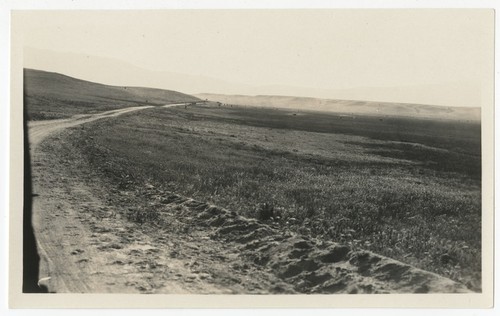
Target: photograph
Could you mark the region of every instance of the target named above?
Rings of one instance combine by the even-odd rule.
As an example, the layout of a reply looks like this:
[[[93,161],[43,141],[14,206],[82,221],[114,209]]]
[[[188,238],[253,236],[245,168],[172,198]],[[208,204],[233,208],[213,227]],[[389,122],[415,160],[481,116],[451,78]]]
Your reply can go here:
[[[10,181],[9,282],[11,304],[20,307],[130,307],[138,302],[146,307],[188,306],[197,307],[290,306],[411,307],[490,307],[493,303],[493,211],[494,10],[481,8],[393,9],[297,8],[293,9],[15,10],[11,11],[11,127],[11,167],[20,167],[20,176]]]

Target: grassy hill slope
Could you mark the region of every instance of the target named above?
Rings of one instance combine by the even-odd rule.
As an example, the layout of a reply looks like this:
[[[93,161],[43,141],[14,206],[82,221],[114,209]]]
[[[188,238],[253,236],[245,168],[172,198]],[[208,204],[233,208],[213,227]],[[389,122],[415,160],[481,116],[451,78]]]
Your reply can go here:
[[[255,96],[239,95],[226,95],[205,93],[195,95],[200,98],[230,104],[258,106],[310,110],[327,111],[341,113],[345,113],[351,115],[366,115],[389,116],[424,118],[460,120],[465,121],[480,121],[481,115],[480,108],[470,107],[452,107],[429,105],[401,103],[396,103],[365,101],[326,99],[304,97],[284,96],[262,95]]]
[[[162,105],[170,103],[198,101],[198,98],[175,91],[149,88],[112,86],[82,80],[56,73],[30,69],[24,69],[24,101],[28,110],[28,118],[31,120],[67,117],[76,114],[84,114],[131,106],[144,105]]]

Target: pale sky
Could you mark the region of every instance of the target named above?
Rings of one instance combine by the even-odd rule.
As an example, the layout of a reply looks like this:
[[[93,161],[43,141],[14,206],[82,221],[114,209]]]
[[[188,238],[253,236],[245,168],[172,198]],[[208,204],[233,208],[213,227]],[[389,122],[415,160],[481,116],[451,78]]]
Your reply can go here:
[[[493,10],[448,9],[444,10],[416,9],[396,10],[338,10],[205,10],[137,11],[45,11],[18,12],[14,17],[16,36],[23,36],[24,46],[39,49],[116,59],[144,69],[216,78],[227,82],[255,86],[269,86],[274,85],[328,90],[349,89],[400,87],[418,87],[432,85],[452,85],[458,94],[449,99],[458,104],[460,99],[474,100],[480,98],[481,92],[471,88],[490,83],[493,72]],[[96,75],[107,70],[97,66],[92,70]],[[408,95],[407,102],[419,101],[418,97]],[[444,98],[433,103],[441,104],[448,99]],[[197,87],[198,92],[210,92]]]

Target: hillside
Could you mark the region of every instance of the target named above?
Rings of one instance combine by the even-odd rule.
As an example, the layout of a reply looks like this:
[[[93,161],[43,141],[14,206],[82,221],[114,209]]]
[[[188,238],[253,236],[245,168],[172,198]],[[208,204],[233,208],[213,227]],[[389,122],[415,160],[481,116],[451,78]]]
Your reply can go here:
[[[452,107],[402,103],[396,103],[365,101],[326,99],[304,97],[284,96],[262,95],[255,96],[239,95],[228,95],[203,93],[195,95],[202,99],[230,104],[282,108],[309,110],[325,111],[358,115],[372,115],[443,119],[470,121],[480,121],[481,117],[481,112],[480,108],[470,107]]]
[[[24,89],[25,105],[27,106],[29,119],[46,119],[66,117],[76,114],[83,114],[137,105],[162,105],[172,103],[198,101],[196,97],[170,90],[136,87],[111,86],[82,80],[56,73],[24,68]]]

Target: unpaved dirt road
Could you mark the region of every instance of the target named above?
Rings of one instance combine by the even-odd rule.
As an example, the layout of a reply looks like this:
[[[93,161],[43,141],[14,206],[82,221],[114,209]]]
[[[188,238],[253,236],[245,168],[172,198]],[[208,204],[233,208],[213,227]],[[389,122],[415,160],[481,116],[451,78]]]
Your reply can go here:
[[[233,293],[256,294],[279,293],[360,293],[467,292],[466,287],[451,280],[366,251],[352,250],[346,246],[314,239],[283,230],[268,223],[246,218],[224,209],[146,185],[139,191],[111,188],[85,170],[74,169],[74,161],[56,162],[57,146],[63,144],[67,129],[99,119],[109,118],[149,107],[136,107],[60,120],[30,122],[29,129],[33,173],[33,225],[41,258],[40,283],[46,285],[50,292],[93,293],[160,293],[229,294]],[[126,218],[124,208],[152,207],[159,212],[159,226],[141,225]],[[134,205],[139,200],[144,202],[140,205]]]
[[[123,265],[132,253],[152,253],[156,251],[148,237],[120,222],[109,218],[96,218],[90,213],[85,211],[89,208],[101,209],[105,207],[103,203],[95,198],[91,191],[76,179],[70,179],[59,173],[57,168],[51,166],[47,156],[37,150],[40,143],[48,136],[64,129],[104,118],[116,116],[133,111],[143,110],[151,107],[134,107],[109,111],[94,115],[83,115],[67,119],[30,122],[29,127],[30,148],[33,162],[33,224],[39,253],[41,258],[40,269],[40,284],[46,285],[50,292],[92,293],[115,292],[121,293],[138,292],[143,288],[139,284],[147,282],[147,278],[139,263]],[[118,236],[109,232],[127,234],[127,228],[131,229],[130,234],[138,241],[123,250],[114,245],[110,245],[113,252],[102,250]],[[171,280],[164,289],[168,292],[181,293],[192,292],[192,288],[188,291],[182,283]],[[166,108],[182,104],[165,105]]]
[[[108,111],[93,115],[88,114],[86,115],[78,115],[68,119],[63,119],[39,121],[29,122],[28,126],[29,130],[29,138],[31,146],[35,146],[41,142],[46,137],[52,133],[62,129],[71,127],[108,117],[118,116],[118,115],[134,111],[141,110],[153,107],[154,106],[140,106],[138,107],[132,107],[121,109]],[[170,107],[176,105],[167,105],[164,107]]]

